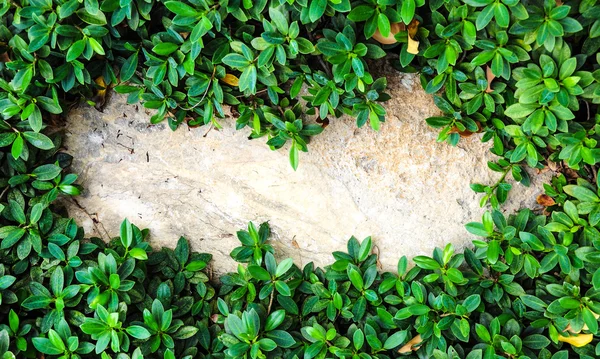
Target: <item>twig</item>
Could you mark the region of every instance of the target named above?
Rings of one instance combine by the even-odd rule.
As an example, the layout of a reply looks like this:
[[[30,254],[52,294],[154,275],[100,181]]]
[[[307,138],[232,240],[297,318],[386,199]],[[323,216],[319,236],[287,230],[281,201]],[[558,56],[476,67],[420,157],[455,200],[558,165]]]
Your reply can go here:
[[[273,301],[275,292],[276,289],[274,287],[271,293],[268,307],[267,315],[269,315],[270,314]]]
[[[4,196],[10,187],[9,185],[7,186],[6,186],[2,192],[1,194],[0,192],[0,199]]]
[[[253,96],[256,96],[265,92],[268,91],[268,88],[265,88],[265,89],[257,91]],[[244,96],[246,95],[242,94],[235,97],[237,98],[246,97]]]
[[[207,137],[208,134],[210,133],[214,126],[213,125],[212,120],[209,128],[205,134],[203,136],[204,138]]]
[[[97,233],[102,237],[102,232],[99,227],[98,224],[99,223],[101,224],[98,220],[93,217],[76,199],[70,197],[70,201],[74,204],[90,218],[95,228]],[[110,240],[110,236],[102,224],[102,228],[104,231],[105,236],[106,234],[107,240]]]

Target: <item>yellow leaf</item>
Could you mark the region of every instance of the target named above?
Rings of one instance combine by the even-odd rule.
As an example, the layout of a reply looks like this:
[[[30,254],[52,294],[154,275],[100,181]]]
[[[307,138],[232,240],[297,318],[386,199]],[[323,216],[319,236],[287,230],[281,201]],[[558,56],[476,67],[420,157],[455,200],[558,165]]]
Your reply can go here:
[[[98,88],[95,95],[93,96],[91,100],[95,103],[95,108],[100,109],[103,107],[106,100],[106,96],[107,86],[104,80],[103,76],[101,76],[97,78],[96,77],[95,82],[98,87]]]
[[[231,86],[239,86],[239,78],[234,75],[230,74],[227,74],[220,80],[227,84]]]
[[[559,334],[558,336],[558,340],[572,345],[573,346],[578,347],[582,347],[590,343],[593,339],[593,335],[591,334],[579,334],[566,337]]]
[[[418,54],[419,50],[418,49],[419,43],[420,42],[415,40],[410,37],[408,37],[408,43],[407,52],[411,54]]]
[[[408,28],[408,43],[407,52],[411,54],[418,54],[419,50],[418,49],[419,43],[420,42],[414,39],[417,33],[418,29],[419,21],[415,19],[413,19],[409,24],[407,30]]]

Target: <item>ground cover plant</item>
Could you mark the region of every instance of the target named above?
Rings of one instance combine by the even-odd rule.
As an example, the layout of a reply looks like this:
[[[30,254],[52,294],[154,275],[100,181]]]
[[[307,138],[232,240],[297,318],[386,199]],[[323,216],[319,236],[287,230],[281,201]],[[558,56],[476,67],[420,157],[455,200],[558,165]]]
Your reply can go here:
[[[350,238],[346,252],[334,252],[332,264],[322,269],[310,263],[300,268],[289,258],[277,261],[269,243],[270,229],[266,222],[257,227],[251,223],[236,234],[241,244],[230,253],[238,263],[237,271],[215,278],[209,269],[211,254],[192,252],[186,239],[181,237],[175,249],[152,249],[147,241],[148,230],[140,230],[126,220],[121,225],[120,236],[107,243],[97,238],[87,239],[74,221],[34,209],[25,214],[18,200],[10,200],[10,212],[18,223],[1,229],[0,276],[0,357],[5,358],[333,358],[394,358],[404,356],[441,359],[544,358],[597,358],[600,354],[598,315],[600,311],[600,199],[598,186],[582,180],[568,186],[562,176],[546,187],[548,199],[547,214],[535,214],[527,208],[506,219],[499,211],[486,212],[481,223],[468,223],[467,230],[481,237],[462,253],[456,253],[452,245],[435,249],[432,255],[411,258],[401,257],[394,272],[380,272],[371,239]]]
[[[272,149],[279,149],[288,143],[292,167],[298,167],[299,152],[306,151],[309,138],[322,132],[329,121],[342,115],[354,116],[359,127],[368,123],[377,131],[385,119],[386,80],[369,71],[379,61],[389,61],[401,71],[419,72],[424,89],[435,96],[435,102],[444,114],[426,120],[432,126],[440,129],[439,139],[456,144],[462,135],[483,131],[483,141],[493,141],[492,151],[502,158],[489,167],[526,184],[528,179],[522,166],[541,167],[548,161],[564,162],[568,167],[585,172],[600,159],[596,126],[600,96],[600,4],[595,0],[571,1],[414,0],[268,0],[250,1],[228,0],[100,1],[2,0],[0,30],[0,111],[6,122],[0,146],[10,147],[13,158],[27,158],[28,148],[48,149],[49,143],[41,133],[57,114],[66,113],[71,105],[83,101],[102,107],[107,89],[129,94],[129,99],[155,111],[151,123],[166,121],[170,127],[210,125],[219,129],[225,106],[233,106],[238,114],[237,128],[250,128],[249,138],[263,138]],[[477,188],[494,207],[503,202],[510,186],[504,179],[496,184]]]
[[[422,358],[592,358],[600,356],[597,316],[600,311],[599,233],[600,211],[596,171],[600,155],[597,132],[600,98],[600,5],[596,1],[412,0],[270,0],[164,0],[0,0],[0,357],[5,358],[326,358],[391,358],[405,355]],[[227,105],[238,113],[237,128],[250,130],[250,138],[263,138],[273,150],[288,146],[294,170],[311,137],[322,132],[329,122],[342,115],[354,117],[359,127],[367,125],[378,131],[385,120],[386,80],[369,70],[386,60],[402,71],[419,73],[423,86],[444,114],[425,120],[440,131],[439,140],[455,144],[462,138],[478,131],[500,158],[488,166],[502,177],[493,185],[473,184],[473,189],[483,194],[482,203],[498,208],[511,189],[507,177],[528,184],[527,168],[554,164],[570,169],[569,181],[562,175],[546,186],[545,215],[526,209],[507,219],[494,210],[466,229],[483,238],[461,254],[450,246],[435,250],[431,257],[400,258],[396,273],[380,273],[370,240],[349,240],[348,253],[334,253],[334,264],[323,269],[295,266],[289,258],[276,263],[266,224],[237,233],[242,245],[231,253],[241,264],[237,272],[213,279],[209,274],[210,254],[192,253],[184,238],[175,249],[152,250],[147,241],[147,233],[124,221],[120,237],[108,244],[96,239],[85,239],[82,230],[53,204],[59,196],[79,195],[76,175],[64,172],[72,158],[61,150],[63,119],[70,107],[84,102],[101,109],[110,91],[128,94],[129,101],[154,111],[151,123],[165,122],[172,128],[207,125],[218,129]]]

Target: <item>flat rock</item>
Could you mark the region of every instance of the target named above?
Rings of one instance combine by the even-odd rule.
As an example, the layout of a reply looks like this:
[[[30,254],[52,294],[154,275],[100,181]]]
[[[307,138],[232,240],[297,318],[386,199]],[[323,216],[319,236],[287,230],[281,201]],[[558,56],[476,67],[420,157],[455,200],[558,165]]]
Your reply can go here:
[[[279,257],[290,256],[300,265],[312,261],[321,266],[332,263],[331,251],[344,249],[348,238],[353,235],[360,239],[371,235],[384,269],[393,270],[399,257],[430,254],[433,249],[452,241],[459,251],[473,239],[463,226],[470,221],[479,221],[484,210],[478,206],[480,197],[469,188],[470,182],[492,183],[500,176],[488,169],[486,162],[495,158],[477,135],[462,139],[457,147],[436,142],[437,132],[426,124],[424,118],[438,114],[431,97],[423,92],[415,76],[401,74],[387,76],[392,99],[386,104],[388,118],[378,133],[365,126],[359,130],[351,118],[334,119],[324,132],[310,143],[308,154],[301,153],[299,169],[295,173],[289,165],[287,150],[271,151],[265,144],[266,139],[247,140],[249,130],[235,131],[233,118],[222,120],[223,130],[207,132],[207,127],[171,131],[165,124],[149,125],[149,116],[141,106],[126,105],[124,96],[114,95],[102,113],[85,106],[75,109],[70,113],[65,147],[74,157],[73,168],[85,190],[76,200],[79,205],[67,203],[68,210],[89,233],[106,238],[118,235],[119,223],[126,218],[141,227],[149,228],[153,245],[174,247],[180,235],[188,238],[195,250],[214,254],[214,269],[218,272],[235,270],[235,264],[228,253],[239,244],[234,233],[251,221],[257,224],[268,220],[273,230],[273,242]],[[536,196],[542,192],[541,183],[548,181],[550,173],[535,176],[529,188],[516,183],[503,210],[510,213],[524,206],[534,207]]]

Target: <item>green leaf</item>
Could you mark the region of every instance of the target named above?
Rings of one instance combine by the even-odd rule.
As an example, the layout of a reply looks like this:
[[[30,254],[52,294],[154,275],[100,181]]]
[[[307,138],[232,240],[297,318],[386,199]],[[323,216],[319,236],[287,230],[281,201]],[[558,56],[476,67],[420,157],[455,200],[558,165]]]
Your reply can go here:
[[[192,7],[184,3],[177,1],[168,1],[164,3],[165,7],[177,15],[185,17],[196,17],[201,14]]]
[[[152,48],[152,51],[158,55],[167,56],[176,51],[179,49],[179,45],[172,43],[167,42],[163,42],[156,45]]]
[[[404,330],[395,333],[388,337],[384,344],[384,349],[390,350],[395,348],[402,344],[406,338],[408,333]]]
[[[533,334],[528,336],[523,339],[523,345],[531,349],[539,350],[540,349],[546,348],[551,342],[546,336],[539,334]]]
[[[52,302],[52,298],[47,297],[43,296],[31,296],[29,297],[28,297],[23,301],[21,305],[27,310],[34,310],[38,309],[47,308],[50,304]]]
[[[54,144],[53,144],[52,140],[45,135],[40,133],[31,132],[27,131],[22,133],[25,140],[34,146],[40,149],[45,150],[49,150],[54,148]]]
[[[583,202],[600,202],[600,198],[594,192],[587,188],[582,186],[572,185],[563,186],[563,190],[568,194]]]
[[[256,265],[249,265],[247,269],[248,269],[249,273],[256,279],[260,280],[265,281],[271,280],[271,276],[268,271],[261,267]]]
[[[508,107],[505,111],[505,115],[512,118],[517,119],[526,117],[539,107],[538,106],[537,104],[531,104],[527,105],[525,104],[517,103]]]
[[[275,275],[276,277],[280,277],[284,275],[291,268],[293,264],[293,260],[291,258],[287,258],[278,264]]]
[[[290,163],[294,171],[296,171],[298,167],[299,161],[299,155],[298,146],[295,140],[293,140],[290,149],[289,157]]]
[[[327,5],[327,0],[312,0],[309,9],[309,18],[312,23],[316,22],[322,17],[325,12]]]
[[[402,1],[401,12],[401,16],[402,20],[405,24],[409,24],[412,20],[414,16],[415,12],[416,6],[415,0],[404,0]],[[381,27],[380,30],[381,32]],[[386,36],[388,35],[383,35]]]
[[[292,336],[287,332],[282,330],[272,330],[267,333],[266,336],[274,341],[280,347],[284,348],[288,348],[294,345],[296,342]]]
[[[487,237],[489,236],[493,233],[486,229],[482,223],[472,222],[470,223],[469,223],[465,226],[467,230],[468,231],[473,234],[478,235],[476,236]]]
[[[364,284],[363,279],[360,273],[353,266],[349,266],[347,272],[348,272],[348,276],[351,282],[354,286],[354,287],[360,291],[364,289]]]
[[[361,244],[358,255],[358,260],[362,262],[366,260],[369,254],[371,253],[372,243],[371,237],[366,237]]]
[[[19,133],[16,138],[14,140],[12,144],[11,150],[11,154],[12,156],[15,160],[19,158],[23,150],[23,139]]]
[[[45,181],[50,180],[55,178],[61,173],[62,169],[61,167],[54,164],[46,164],[35,168],[32,174],[34,176],[39,180]]]
[[[524,304],[528,307],[529,307],[537,311],[544,312],[547,305],[544,301],[535,296],[531,295],[522,295],[520,298],[523,303]]]
[[[380,13],[378,16],[378,28],[382,36],[385,37],[389,36],[390,32],[390,22],[388,18],[384,13]],[[413,0],[406,0],[403,2],[411,1],[415,1]]]
[[[107,23],[106,17],[104,13],[102,11],[98,11],[94,14],[89,13],[86,9],[79,9],[77,12],[78,17],[83,21],[91,25],[106,25]]]
[[[435,260],[429,257],[425,256],[418,256],[412,259],[414,260],[414,261],[417,266],[424,269],[433,270],[441,268],[441,265]]]
[[[124,82],[129,80],[134,75],[138,65],[138,53],[134,53],[125,61],[121,69],[120,76],[121,81]]]
[[[364,5],[360,5],[358,6],[353,8],[347,16],[348,19],[355,22],[360,22],[365,21],[371,17],[375,12],[374,8],[370,6]]]

